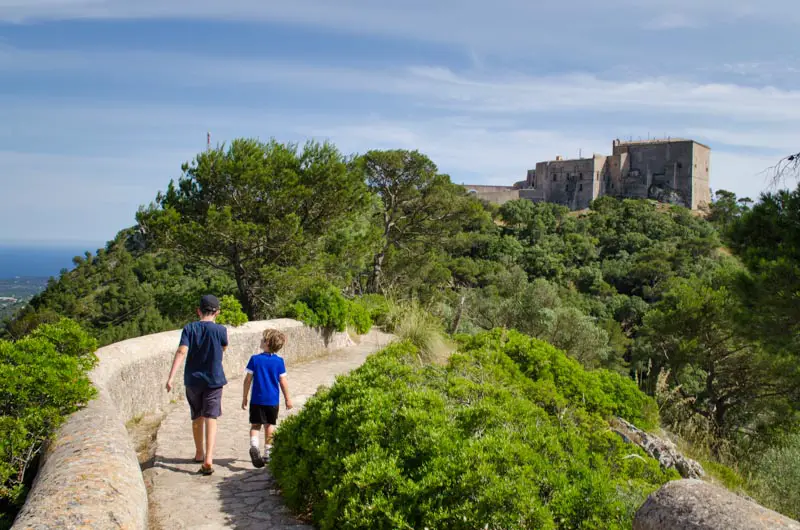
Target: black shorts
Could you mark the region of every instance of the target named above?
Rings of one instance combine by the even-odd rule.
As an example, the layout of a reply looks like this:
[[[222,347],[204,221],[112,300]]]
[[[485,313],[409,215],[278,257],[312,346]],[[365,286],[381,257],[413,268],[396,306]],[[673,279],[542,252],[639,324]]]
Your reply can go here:
[[[279,405],[272,406],[253,404],[251,402],[249,410],[249,419],[251,424],[256,425],[276,425],[279,411]]]
[[[186,386],[186,396],[190,407],[191,419],[194,420],[200,417],[210,418],[215,419],[221,416],[221,404],[223,387],[214,388],[202,387],[196,387]]]

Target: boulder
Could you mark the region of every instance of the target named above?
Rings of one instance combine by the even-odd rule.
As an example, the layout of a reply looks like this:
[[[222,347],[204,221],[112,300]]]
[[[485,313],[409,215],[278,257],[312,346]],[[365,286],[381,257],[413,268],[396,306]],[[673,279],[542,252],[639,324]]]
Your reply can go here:
[[[699,480],[689,479],[670,482],[651,495],[637,512],[634,519],[633,530],[796,530],[800,530],[800,523],[739,496],[721,487]]]

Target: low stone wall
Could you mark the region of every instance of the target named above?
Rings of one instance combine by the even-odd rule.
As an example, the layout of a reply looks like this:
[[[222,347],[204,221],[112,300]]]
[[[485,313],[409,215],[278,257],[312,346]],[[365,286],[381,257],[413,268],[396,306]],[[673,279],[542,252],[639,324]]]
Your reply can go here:
[[[44,453],[38,475],[25,505],[14,523],[13,530],[80,529],[106,530],[116,528],[136,530],[147,528],[147,495],[137,458],[125,428],[126,422],[141,415],[160,411],[174,399],[184,399],[183,370],[178,371],[172,393],[168,394],[163,387],[180,337],[180,330],[131,339],[98,349],[99,365],[89,374],[98,391],[98,397],[67,420]],[[326,334],[289,319],[277,319],[272,321],[253,322],[229,330],[229,346],[224,356],[224,366],[227,377],[232,379],[242,374],[250,355],[257,352],[263,330],[270,328],[280,328],[287,336],[287,343],[281,354],[289,365],[353,344],[346,333]]]
[[[796,522],[746,499],[738,496],[723,488],[697,479],[688,479],[670,482],[651,495],[636,513],[633,526],[633,530],[665,530],[680,529],[703,530],[800,530],[800,523]]]

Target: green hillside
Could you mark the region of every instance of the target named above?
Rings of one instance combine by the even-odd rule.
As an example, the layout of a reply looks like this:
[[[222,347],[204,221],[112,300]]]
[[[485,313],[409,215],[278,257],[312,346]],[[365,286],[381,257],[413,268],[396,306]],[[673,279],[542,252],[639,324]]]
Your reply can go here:
[[[367,328],[370,321],[394,326],[403,308],[413,307],[421,316],[402,330],[422,341],[421,328],[456,336],[478,335],[493,329],[513,329],[557,347],[589,373],[615,374],[635,390],[612,398],[634,410],[645,393],[658,403],[661,425],[682,438],[691,454],[733,468],[726,472],[760,500],[797,518],[800,498],[770,488],[785,476],[799,476],[800,386],[800,189],[765,196],[753,205],[721,191],[706,218],[682,208],[608,197],[596,200],[588,211],[576,214],[559,205],[516,201],[497,207],[481,202],[443,175],[426,155],[409,151],[374,151],[346,158],[331,144],[294,145],[243,139],[202,153],[182,167],[182,175],[136,214],[135,224],[52,283],[6,326],[6,338],[20,340],[37,327],[69,316],[101,344],[178,327],[193,318],[194,305],[202,292],[235,297],[251,320],[291,315],[323,326]],[[458,399],[440,386],[477,360],[471,347],[464,346],[447,368],[392,366],[414,380],[444,416],[458,413]],[[543,404],[527,395],[502,355],[518,360],[497,345],[491,353],[493,385],[510,393],[484,403],[486,420],[503,417],[499,403],[511,400],[534,416]],[[558,383],[551,389],[554,402],[580,412],[570,435],[592,463],[592,450],[584,448],[601,419],[611,412],[575,408],[574,396]],[[561,524],[547,500],[524,508],[557,526]],[[399,487],[384,491],[385,507],[396,506],[398,492],[417,494]],[[664,479],[653,476],[643,481],[635,498]],[[564,517],[594,519],[593,509]],[[356,383],[341,384],[336,392],[356,391]],[[458,385],[474,384],[467,368]],[[590,480],[620,477],[613,469]],[[316,498],[295,503],[320,509]],[[368,375],[374,359],[353,381]],[[545,408],[547,425],[555,425],[550,411]],[[523,450],[518,459],[534,458]]]

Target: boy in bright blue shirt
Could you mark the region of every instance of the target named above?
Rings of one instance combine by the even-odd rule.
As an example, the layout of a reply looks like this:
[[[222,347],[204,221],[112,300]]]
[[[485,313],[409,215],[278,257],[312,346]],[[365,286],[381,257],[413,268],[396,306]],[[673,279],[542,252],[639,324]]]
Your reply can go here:
[[[253,465],[257,468],[262,468],[269,459],[272,439],[276,426],[279,410],[280,392],[283,392],[286,408],[290,411],[293,407],[289,394],[284,359],[276,354],[284,346],[286,339],[284,334],[274,329],[269,329],[264,332],[260,346],[263,352],[252,356],[247,364],[243,390],[242,410],[247,409],[250,391],[252,383],[252,395],[250,401],[249,417],[251,426],[250,433],[251,446],[249,452]],[[259,451],[259,435],[262,425],[266,426],[264,453],[263,459]]]

